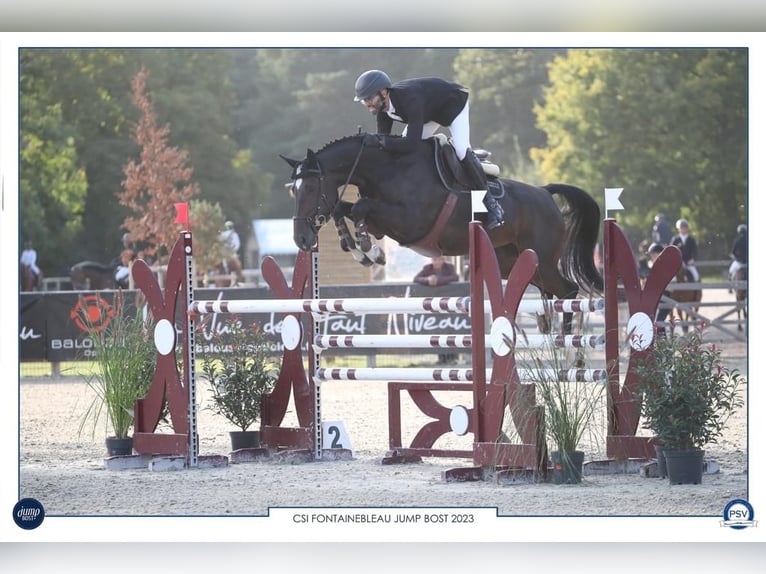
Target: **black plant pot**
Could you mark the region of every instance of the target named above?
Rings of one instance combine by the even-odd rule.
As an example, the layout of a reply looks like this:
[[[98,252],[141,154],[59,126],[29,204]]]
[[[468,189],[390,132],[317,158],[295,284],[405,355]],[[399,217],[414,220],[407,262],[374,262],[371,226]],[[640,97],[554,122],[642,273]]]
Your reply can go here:
[[[666,462],[668,480],[671,485],[688,484],[701,484],[702,480],[703,468],[704,450],[700,449],[681,450],[671,449],[664,447],[664,454]]]
[[[133,451],[132,449],[133,441],[132,437],[119,438],[115,437],[107,437],[105,440],[106,449],[109,456],[122,456],[131,455]]]
[[[654,446],[656,455],[657,465],[657,476],[660,478],[667,478],[667,469],[666,460],[664,452],[664,446],[655,444]]]
[[[232,448],[232,451],[248,448],[260,448],[260,431],[230,431],[230,436]]]
[[[582,472],[584,461],[584,451],[579,451],[567,452],[562,454],[560,451],[554,451],[550,453],[553,466],[552,479],[555,484],[579,484],[582,480]]]

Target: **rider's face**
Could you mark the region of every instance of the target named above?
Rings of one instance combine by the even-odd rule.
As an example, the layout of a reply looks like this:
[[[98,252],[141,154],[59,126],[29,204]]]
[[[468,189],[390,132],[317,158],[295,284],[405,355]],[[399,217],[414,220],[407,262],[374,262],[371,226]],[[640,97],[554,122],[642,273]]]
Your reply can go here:
[[[385,95],[385,90],[377,93],[371,97],[366,99],[361,100],[362,104],[374,115],[384,110],[386,104]]]

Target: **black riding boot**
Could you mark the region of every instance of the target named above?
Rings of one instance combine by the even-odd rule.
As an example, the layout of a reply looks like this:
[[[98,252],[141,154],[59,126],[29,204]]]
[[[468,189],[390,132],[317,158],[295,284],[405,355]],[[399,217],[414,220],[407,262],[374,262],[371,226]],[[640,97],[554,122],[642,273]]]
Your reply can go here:
[[[484,204],[487,208],[488,212],[488,217],[485,226],[487,230],[491,230],[500,226],[504,223],[504,212],[500,205],[488,190],[486,178],[480,162],[471,149],[468,149],[465,157],[461,162],[467,173],[470,177],[472,184],[471,189],[483,190],[487,190],[484,199]]]

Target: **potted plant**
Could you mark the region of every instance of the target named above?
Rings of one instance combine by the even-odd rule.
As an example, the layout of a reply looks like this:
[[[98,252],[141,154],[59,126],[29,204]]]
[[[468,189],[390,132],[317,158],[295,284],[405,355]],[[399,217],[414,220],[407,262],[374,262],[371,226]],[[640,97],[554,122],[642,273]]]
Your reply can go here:
[[[574,484],[581,483],[585,452],[581,448],[582,442],[586,435],[596,431],[595,413],[603,411],[604,382],[580,382],[564,381],[559,374],[566,373],[565,349],[557,348],[551,334],[541,348],[518,350],[519,367],[528,373],[530,382],[534,382],[537,400],[544,410],[544,429],[552,464],[552,481],[558,484]]]
[[[147,323],[140,309],[133,308],[133,312],[127,313],[122,291],[117,291],[112,307],[87,305],[79,305],[79,319],[86,328],[96,354],[95,359],[98,367],[88,377],[86,382],[93,393],[93,398],[86,408],[80,424],[80,432],[91,421],[94,434],[100,420],[105,424],[107,452],[109,456],[128,455],[132,453],[132,437],[129,436],[133,423],[135,401],[147,393],[153,377],[156,358],[156,349],[152,343]]]
[[[218,333],[213,335],[212,344],[207,347],[212,351],[202,352],[202,370],[209,383],[212,401],[208,408],[215,413],[224,417],[240,430],[230,432],[232,452],[243,448],[258,448],[260,444],[260,431],[248,429],[260,419],[263,396],[271,392],[274,388],[278,374],[278,368],[270,358],[265,339],[256,323],[250,328],[245,328],[236,316],[232,316],[231,322]]]
[[[652,431],[664,454],[668,479],[671,484],[701,484],[703,469],[704,446],[716,443],[721,436],[732,413],[744,404],[738,393],[742,378],[737,369],[731,370],[722,365],[720,351],[714,345],[704,343],[701,330],[695,330],[681,336],[660,337],[655,340],[652,353],[636,364],[635,371],[639,379],[637,390],[643,420],[643,427]]]

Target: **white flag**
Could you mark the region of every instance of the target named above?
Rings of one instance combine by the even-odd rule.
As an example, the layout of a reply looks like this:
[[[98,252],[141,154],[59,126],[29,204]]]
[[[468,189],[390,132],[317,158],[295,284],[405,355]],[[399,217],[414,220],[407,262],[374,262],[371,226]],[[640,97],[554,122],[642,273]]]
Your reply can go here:
[[[471,190],[472,219],[476,220],[475,213],[486,213],[487,209],[483,202],[485,195],[488,192],[485,190]]]
[[[621,210],[625,208],[619,200],[619,197],[622,192],[624,188],[605,188],[605,210]]]

